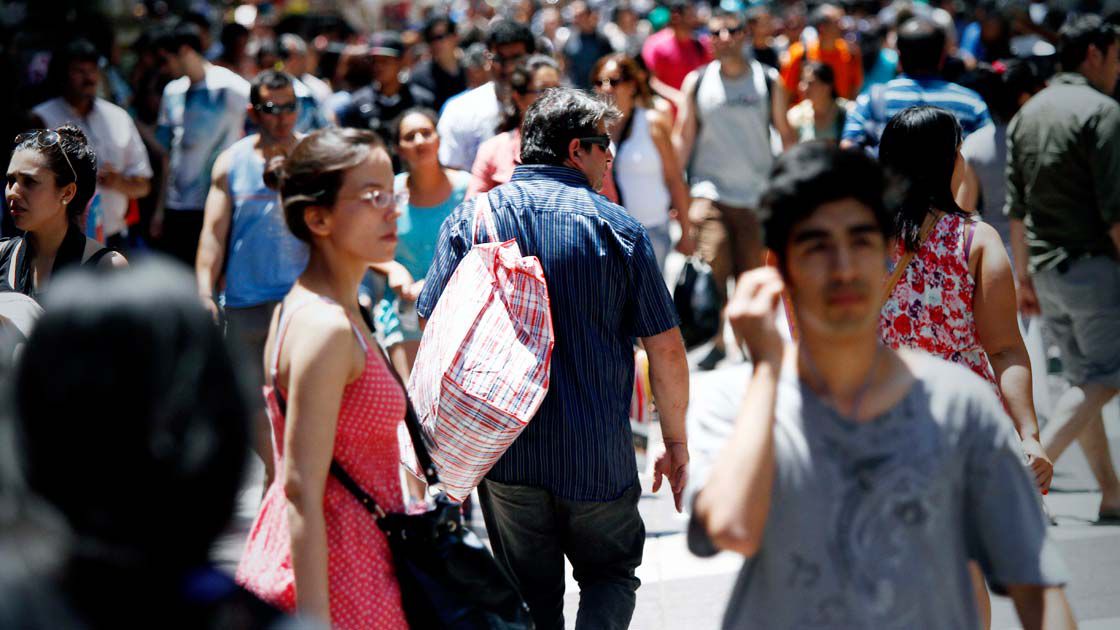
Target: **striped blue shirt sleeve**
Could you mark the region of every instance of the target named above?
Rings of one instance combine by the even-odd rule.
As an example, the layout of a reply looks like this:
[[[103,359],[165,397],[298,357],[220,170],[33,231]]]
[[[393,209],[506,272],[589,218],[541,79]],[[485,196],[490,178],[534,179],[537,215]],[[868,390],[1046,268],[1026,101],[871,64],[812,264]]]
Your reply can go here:
[[[429,318],[452,275],[470,248],[462,236],[462,222],[459,218],[460,214],[456,211],[446,218],[441,226],[436,244],[436,250],[416,306],[418,315],[423,318]]]
[[[866,92],[857,97],[855,106],[847,115],[842,135],[842,140],[850,141],[860,145],[867,145],[868,135],[867,122],[871,119],[870,96]]]
[[[630,285],[624,321],[629,322],[629,334],[636,337],[651,337],[679,326],[679,318],[657,263],[653,248],[646,232],[643,228],[633,250],[629,267]]]

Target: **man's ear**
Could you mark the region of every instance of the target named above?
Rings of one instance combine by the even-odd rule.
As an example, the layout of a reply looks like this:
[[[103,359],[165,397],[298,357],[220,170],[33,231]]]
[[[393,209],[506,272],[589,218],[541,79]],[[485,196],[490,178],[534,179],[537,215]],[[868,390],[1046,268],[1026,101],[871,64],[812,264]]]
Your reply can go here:
[[[580,141],[577,139],[573,139],[569,141],[567,158],[572,161],[577,163],[578,155],[578,151],[580,148]]]

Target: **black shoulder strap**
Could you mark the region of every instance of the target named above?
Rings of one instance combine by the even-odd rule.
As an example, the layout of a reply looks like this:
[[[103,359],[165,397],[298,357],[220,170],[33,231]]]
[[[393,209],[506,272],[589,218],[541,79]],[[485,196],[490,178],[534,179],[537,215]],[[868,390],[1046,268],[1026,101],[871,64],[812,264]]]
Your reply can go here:
[[[90,267],[96,267],[101,260],[104,257],[115,251],[115,250],[109,247],[103,247],[88,258],[82,265]]]

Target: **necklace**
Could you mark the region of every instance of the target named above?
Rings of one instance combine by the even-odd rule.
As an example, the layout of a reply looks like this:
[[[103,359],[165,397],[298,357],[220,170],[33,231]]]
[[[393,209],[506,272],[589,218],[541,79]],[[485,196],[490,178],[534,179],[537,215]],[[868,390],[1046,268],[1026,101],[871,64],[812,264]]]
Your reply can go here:
[[[821,393],[820,397],[841,416],[856,421],[864,398],[870,388],[882,354],[882,344],[877,342],[872,364],[853,399],[851,415],[844,414],[840,409],[826,381],[808,352],[804,350],[803,345],[799,345],[798,351],[810,373],[813,380],[817,382]]]

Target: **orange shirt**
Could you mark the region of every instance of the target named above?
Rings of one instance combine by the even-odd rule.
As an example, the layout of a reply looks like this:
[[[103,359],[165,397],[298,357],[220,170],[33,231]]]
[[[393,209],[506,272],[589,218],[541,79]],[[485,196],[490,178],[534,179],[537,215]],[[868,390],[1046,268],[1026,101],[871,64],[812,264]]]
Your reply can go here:
[[[862,86],[863,78],[862,61],[859,55],[852,51],[845,40],[838,39],[831,50],[822,50],[817,42],[813,44],[807,50],[800,41],[792,44],[783,60],[781,75],[784,86],[790,96],[790,105],[797,104],[803,97],[798,88],[804,60],[819,61],[831,66],[835,75],[837,92],[841,98],[854,99]]]

